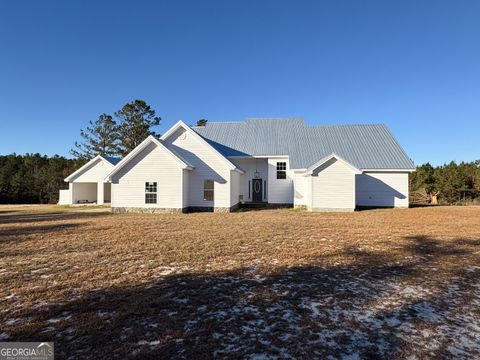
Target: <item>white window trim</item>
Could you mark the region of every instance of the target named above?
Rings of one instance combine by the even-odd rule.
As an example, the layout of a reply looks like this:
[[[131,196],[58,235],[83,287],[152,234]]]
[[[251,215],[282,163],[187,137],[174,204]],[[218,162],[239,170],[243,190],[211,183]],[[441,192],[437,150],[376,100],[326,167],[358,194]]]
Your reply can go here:
[[[146,205],[158,204],[158,182],[145,182],[145,189],[144,187],[145,193],[145,197],[144,201]],[[155,196],[155,202],[147,202],[147,194],[154,194]],[[154,184],[156,192],[147,191],[147,184],[151,184],[150,183]]]
[[[214,180],[210,179],[204,179],[203,186],[203,199],[204,201],[213,202],[215,198],[215,184]],[[212,183],[212,187],[211,189],[207,189],[206,187],[206,183],[207,181],[211,181]],[[211,192],[212,196],[212,199],[210,200],[206,198],[205,193],[206,192]]]
[[[287,162],[285,161],[276,161],[276,180],[286,180],[287,178]],[[285,164],[285,169],[279,170],[278,168],[280,167],[277,165],[281,163],[281,164]],[[278,176],[279,172],[284,172],[285,176],[284,178],[279,178]]]

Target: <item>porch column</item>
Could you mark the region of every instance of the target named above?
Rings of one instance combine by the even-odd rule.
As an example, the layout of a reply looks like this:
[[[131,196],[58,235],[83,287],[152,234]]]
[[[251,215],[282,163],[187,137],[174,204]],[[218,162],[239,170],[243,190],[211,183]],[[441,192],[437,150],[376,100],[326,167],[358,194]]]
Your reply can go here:
[[[97,185],[97,205],[103,205],[104,203],[104,183],[102,182],[98,182]]]
[[[74,204],[74,183],[70,182],[69,183],[69,204]]]

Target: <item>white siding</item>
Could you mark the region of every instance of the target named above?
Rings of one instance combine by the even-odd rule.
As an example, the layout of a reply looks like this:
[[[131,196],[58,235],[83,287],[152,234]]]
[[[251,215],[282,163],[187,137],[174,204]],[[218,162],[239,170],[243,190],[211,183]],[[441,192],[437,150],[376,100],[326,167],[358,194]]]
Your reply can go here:
[[[408,184],[408,173],[386,172],[369,172],[356,176],[356,201],[358,206],[379,207],[408,207],[409,203]]]
[[[248,202],[252,201],[252,195],[251,188],[249,192],[249,183],[250,181],[250,188],[252,179],[254,179],[256,170],[259,174],[257,175],[263,180],[262,184],[263,188],[262,189],[265,195],[265,181],[267,181],[266,186],[268,190],[268,168],[267,159],[263,158],[235,158],[230,160],[237,165],[241,169],[245,171],[245,174],[240,174],[239,181],[239,188],[238,193],[243,196],[244,201]],[[263,195],[263,200],[268,202],[267,196]],[[234,188],[232,184],[232,190]]]
[[[113,165],[103,160],[99,159],[86,169],[73,180],[73,182],[83,183],[96,182],[94,183],[100,182],[104,182],[105,177],[110,173],[113,168]]]
[[[312,206],[312,210],[349,210],[353,211],[355,207],[355,173],[351,168],[342,162],[335,159],[331,159],[314,171],[311,177]]]
[[[183,200],[182,196],[183,186],[183,171],[176,160],[164,149],[152,143],[137,155],[117,173],[113,176],[112,183],[112,207],[125,207],[158,208],[177,209],[183,207]],[[157,204],[145,204],[145,182],[157,182]]]
[[[182,200],[183,208],[188,208],[189,198],[189,173],[190,171],[186,169],[183,169],[182,195]]]
[[[180,128],[165,140],[179,155],[196,168],[189,173],[188,205],[192,207],[215,207],[228,208],[235,204],[231,204],[230,189],[230,168],[223,159],[200,139]],[[214,201],[205,201],[203,198],[204,180],[214,180]]]
[[[290,170],[288,158],[268,158],[268,203],[293,204],[294,200],[293,181],[294,173]],[[276,174],[276,166],[277,162],[286,162],[287,166],[287,179],[277,179]]]
[[[59,190],[59,199],[58,204],[61,205],[67,205],[71,204],[70,194],[70,190],[69,189]]]
[[[305,172],[301,173],[296,172],[298,173],[294,173],[294,206],[311,206],[311,177],[304,176]]]
[[[243,175],[236,171],[232,170],[231,171],[230,177],[231,181],[230,195],[231,199],[230,200],[231,206],[233,206],[239,203],[240,187],[240,180]]]

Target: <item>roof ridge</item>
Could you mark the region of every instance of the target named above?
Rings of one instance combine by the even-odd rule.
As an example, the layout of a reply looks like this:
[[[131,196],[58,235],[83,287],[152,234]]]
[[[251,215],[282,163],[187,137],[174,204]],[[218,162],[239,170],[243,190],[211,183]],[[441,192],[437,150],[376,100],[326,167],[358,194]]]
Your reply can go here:
[[[346,126],[344,127],[351,126],[382,126],[387,127],[387,125],[383,123],[352,123],[344,124],[346,123],[342,124],[320,124],[308,125],[306,126],[313,127],[339,127]]]

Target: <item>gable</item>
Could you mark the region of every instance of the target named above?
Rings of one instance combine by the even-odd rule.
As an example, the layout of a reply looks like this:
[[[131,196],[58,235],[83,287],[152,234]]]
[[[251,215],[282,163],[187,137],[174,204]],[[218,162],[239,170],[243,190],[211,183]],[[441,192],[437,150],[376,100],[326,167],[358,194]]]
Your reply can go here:
[[[182,169],[174,158],[163,148],[152,142],[148,144],[130,158],[128,162],[114,173],[109,176],[110,180],[115,183],[123,179],[127,181],[130,180],[134,180],[139,177],[146,176],[159,173],[166,174],[177,174],[182,171]]]
[[[98,156],[91,160],[79,169],[70,175],[64,180],[67,182],[97,182],[102,181],[108,173],[112,170],[114,166],[109,162],[100,156]]]
[[[361,172],[360,170],[337,155],[336,154],[332,154],[320,160],[307,169],[307,173],[314,175],[314,176],[330,167],[330,166],[335,165],[336,168],[343,167],[356,174],[360,174]]]
[[[143,150],[154,147],[158,148],[162,153],[170,158],[170,160],[173,160],[179,168],[190,170],[194,168],[184,159],[180,157],[180,155],[170,148],[162,141],[155,138],[154,136],[150,135],[140,144],[134,149],[123,159],[119,162],[107,176],[107,180],[111,180],[114,176],[117,173],[125,167],[133,168],[136,163],[135,160],[137,156],[142,154]],[[157,164],[161,166],[161,163]]]
[[[324,175],[327,174],[354,174],[355,172],[352,167],[337,159],[333,157],[312,170],[312,176],[317,176],[320,174]]]
[[[240,169],[228,159],[205,139],[181,121],[179,121],[166,132],[161,138],[174,152],[178,153],[181,157],[186,159],[196,167],[206,164],[213,167],[218,170],[235,170],[241,173],[244,172]]]
[[[228,172],[231,170],[231,166],[225,162],[223,158],[186,130],[182,128],[179,128],[172,133],[165,141],[174,151],[194,165],[196,169],[200,171],[200,169],[209,167],[218,173]]]

